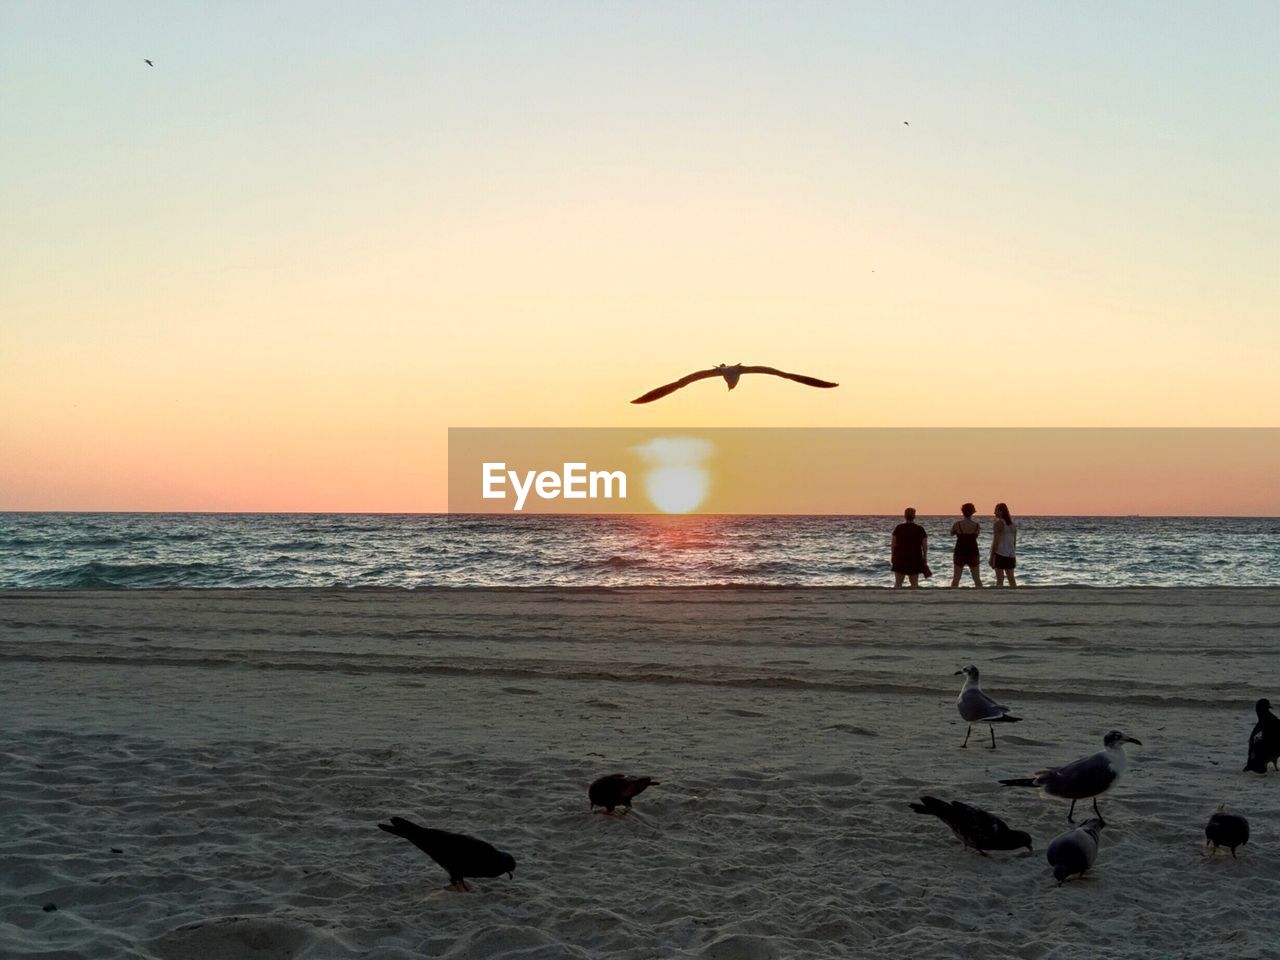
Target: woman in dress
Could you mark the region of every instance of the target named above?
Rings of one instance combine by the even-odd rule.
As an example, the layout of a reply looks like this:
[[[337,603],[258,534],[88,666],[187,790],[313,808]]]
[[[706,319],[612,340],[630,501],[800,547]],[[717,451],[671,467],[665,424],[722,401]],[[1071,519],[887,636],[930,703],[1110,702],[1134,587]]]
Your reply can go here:
[[[957,589],[965,566],[970,571],[975,587],[979,588],[983,586],[980,575],[980,553],[978,543],[980,524],[972,518],[977,510],[973,503],[966,503],[961,507],[963,518],[954,523],[950,532],[956,539],[954,554],[954,569],[951,587]]]
[[[1016,565],[1016,550],[1017,530],[1006,504],[1002,502],[996,505],[994,509],[995,518],[990,559],[990,564],[996,571],[997,587],[1003,586],[1006,576],[1010,587],[1017,587],[1014,570]]]

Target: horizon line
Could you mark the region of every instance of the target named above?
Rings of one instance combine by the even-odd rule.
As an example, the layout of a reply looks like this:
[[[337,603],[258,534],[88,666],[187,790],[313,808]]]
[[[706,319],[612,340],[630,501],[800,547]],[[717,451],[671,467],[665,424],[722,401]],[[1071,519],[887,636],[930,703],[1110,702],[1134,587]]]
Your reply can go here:
[[[605,518],[609,517],[678,519],[683,518],[802,518],[823,519],[846,518],[898,518],[903,512],[887,513],[699,513],[670,514],[658,511],[646,512],[503,512],[395,511],[334,510],[95,510],[61,509],[21,510],[0,509],[0,516],[64,515],[85,516],[357,516],[477,518],[482,517],[517,518],[552,517]],[[1062,513],[1019,513],[1019,517],[1039,518],[1176,519],[1237,519],[1280,520],[1280,515],[1268,514]],[[917,513],[918,517],[948,518],[960,513]]]

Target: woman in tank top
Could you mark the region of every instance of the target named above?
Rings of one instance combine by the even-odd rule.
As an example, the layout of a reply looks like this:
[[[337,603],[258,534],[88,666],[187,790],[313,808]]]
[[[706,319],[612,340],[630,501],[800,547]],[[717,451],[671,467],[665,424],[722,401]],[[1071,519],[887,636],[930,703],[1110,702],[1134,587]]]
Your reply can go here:
[[[976,588],[982,588],[979,565],[980,559],[978,540],[981,525],[973,519],[976,509],[973,503],[966,503],[961,507],[963,519],[956,521],[949,532],[956,538],[954,553],[954,567],[951,588],[958,588],[963,570],[968,567]]]
[[[1017,530],[1006,504],[1002,502],[996,505],[994,511],[995,518],[990,559],[990,565],[995,569],[998,587],[1003,586],[1006,576],[1011,587],[1017,587],[1014,571],[1016,564],[1016,550]]]

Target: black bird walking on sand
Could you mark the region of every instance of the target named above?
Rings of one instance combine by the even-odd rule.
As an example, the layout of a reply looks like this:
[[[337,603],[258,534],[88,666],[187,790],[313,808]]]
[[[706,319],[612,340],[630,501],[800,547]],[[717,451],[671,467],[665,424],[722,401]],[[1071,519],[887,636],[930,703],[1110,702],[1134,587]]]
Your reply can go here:
[[[988,850],[1004,851],[1024,848],[1032,850],[1031,838],[1028,833],[1011,829],[1004,820],[979,808],[957,801],[946,802],[930,796],[922,796],[919,803],[910,803],[911,809],[920,814],[936,816],[945,823],[966,846],[985,856]]]
[[[1267,698],[1257,700],[1255,708],[1258,719],[1251,732],[1248,744],[1248,756],[1244,771],[1266,774],[1268,763],[1280,770],[1280,720],[1271,711],[1271,703]]]
[[[607,813],[612,814],[616,806],[622,806],[629,812],[632,799],[650,786],[661,782],[648,777],[634,777],[619,773],[599,777],[590,786],[588,791],[589,801],[592,809],[598,806],[604,807]]]
[[[1230,849],[1233,858],[1236,858],[1236,847],[1247,844],[1250,834],[1248,820],[1242,816],[1225,812],[1225,805],[1219,805],[1218,809],[1210,818],[1205,828],[1206,845],[1212,848],[1211,852],[1216,853],[1218,846]]]
[[[466,882],[466,877],[481,878],[496,877],[505,873],[511,878],[517,862],[510,854],[498,850],[488,843],[469,836],[420,826],[400,817],[392,817],[389,824],[378,823],[378,827],[382,830],[410,841],[449,873],[450,889],[469,892],[471,888]]]
[[[1095,798],[1110,789],[1120,778],[1127,766],[1127,759],[1122,745],[1126,742],[1141,745],[1140,741],[1118,730],[1111,730],[1104,736],[1104,750],[1059,767],[1040,770],[1031,778],[1004,779],[999,781],[1004,786],[1039,787],[1044,795],[1072,800],[1067,819],[1073,823],[1074,806],[1079,799],[1093,799],[1093,810],[1101,826],[1105,826]]]
[[[1009,715],[1009,708],[996,702],[981,690],[979,680],[979,672],[977,666],[971,665],[958,670],[955,675],[965,675],[965,680],[957,700],[957,708],[962,718],[969,724],[962,747],[966,747],[974,723],[988,723],[991,735],[991,750],[996,748],[993,724],[1003,722],[1021,722],[1021,718]]]
[[[1054,877],[1060,886],[1071,876],[1084,874],[1096,860],[1101,830],[1106,824],[1099,818],[1091,818],[1079,826],[1060,835],[1051,842],[1047,850],[1046,858],[1053,870]]]
[[[817,388],[834,388],[839,384],[804,375],[788,373],[768,366],[752,366],[739,363],[731,366],[723,364],[690,374],[678,380],[656,388],[631,401],[634,404],[649,403],[662,398],[686,386],[699,380],[723,376],[729,390],[733,390],[737,385],[741,376],[745,374],[766,374],[780,377]]]

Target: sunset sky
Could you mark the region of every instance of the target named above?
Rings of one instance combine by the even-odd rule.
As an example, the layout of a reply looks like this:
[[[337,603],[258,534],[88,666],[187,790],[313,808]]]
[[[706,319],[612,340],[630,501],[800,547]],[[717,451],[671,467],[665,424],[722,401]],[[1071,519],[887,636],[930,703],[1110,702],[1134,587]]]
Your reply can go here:
[[[4,1],[0,22],[0,509],[289,510],[443,511],[447,507],[447,428],[473,426],[1280,426],[1280,4],[632,3],[114,4]],[[647,407],[627,403],[643,390],[717,362],[767,363],[841,382],[828,392],[764,378],[698,384]],[[1174,454],[1150,507],[1203,467]]]

